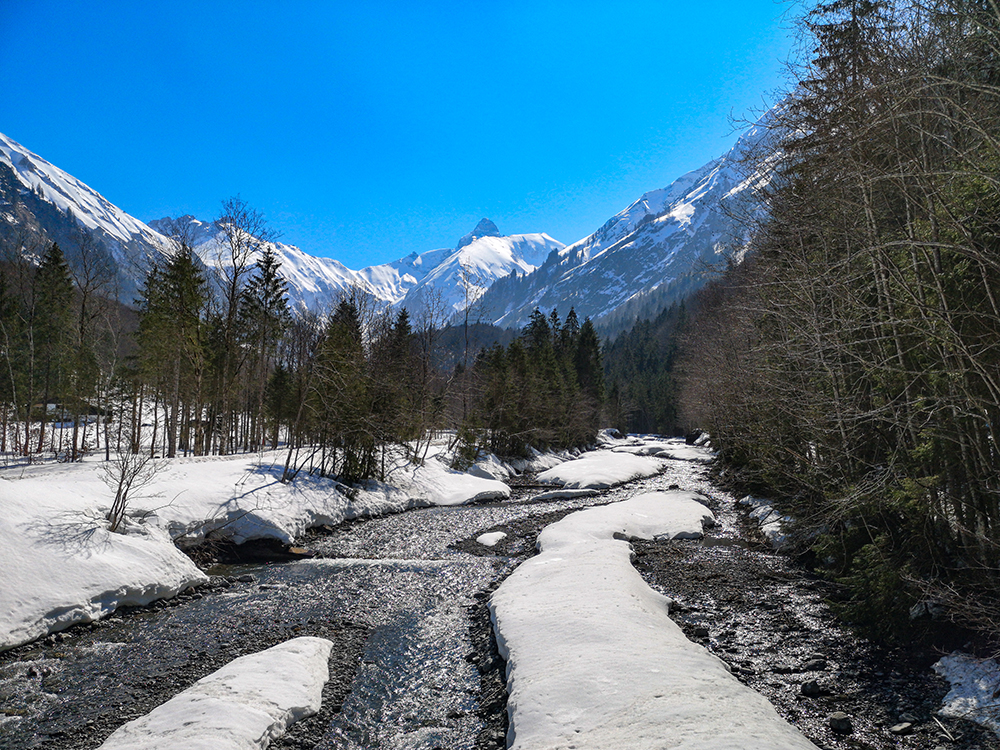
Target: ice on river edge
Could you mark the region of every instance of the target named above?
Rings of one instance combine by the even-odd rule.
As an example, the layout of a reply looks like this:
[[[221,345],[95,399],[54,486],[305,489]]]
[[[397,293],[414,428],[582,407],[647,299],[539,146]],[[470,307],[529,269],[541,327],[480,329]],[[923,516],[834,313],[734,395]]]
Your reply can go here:
[[[943,657],[933,665],[933,669],[949,681],[951,688],[948,694],[944,697],[943,706],[939,711],[941,715],[971,720],[986,727],[1000,736],[1000,707],[997,703],[997,694],[1000,689],[1000,666],[995,659],[979,659],[959,653]]]
[[[669,600],[649,588],[631,564],[629,538],[653,539],[701,536],[703,522],[714,518],[697,494],[677,491],[649,493],[615,504],[579,511],[544,529],[537,539],[540,553],[517,568],[494,593],[490,604],[501,652],[507,661],[510,726],[507,746],[513,750],[533,748],[659,748],[667,744],[692,750],[724,749],[815,750],[815,746],[780,717],[768,701],[733,677],[720,660],[687,638],[668,615]]]
[[[329,677],[328,662],[333,645],[329,640],[313,637],[298,637],[258,653],[239,657],[159,706],[147,715],[123,725],[109,737],[99,750],[255,750],[265,747],[297,720],[316,713],[321,706],[322,690]]]
[[[0,570],[4,571],[0,593],[0,651],[64,629],[76,623],[94,621],[124,605],[145,605],[206,581],[205,575],[175,546],[197,542],[209,535],[241,542],[255,537],[272,537],[289,543],[309,527],[324,524],[334,525],[350,518],[396,512],[419,506],[461,504],[477,500],[509,497],[510,488],[500,480],[453,471],[434,455],[419,466],[401,461],[385,484],[375,483],[349,494],[336,481],[303,474],[292,483],[280,483],[283,452],[221,457],[164,460],[152,483],[133,499],[127,534],[109,533],[103,520],[114,493],[100,480],[99,463],[35,465],[0,473]]]

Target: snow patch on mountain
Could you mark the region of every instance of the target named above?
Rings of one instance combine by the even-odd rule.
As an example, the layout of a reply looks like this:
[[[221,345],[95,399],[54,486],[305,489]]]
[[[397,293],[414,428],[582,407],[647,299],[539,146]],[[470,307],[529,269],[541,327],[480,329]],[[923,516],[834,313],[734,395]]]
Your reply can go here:
[[[504,327],[523,327],[535,307],[547,311],[556,307],[564,316],[572,306],[580,316],[627,326],[641,313],[653,314],[657,311],[641,311],[640,306],[651,301],[661,308],[699,288],[730,251],[738,258],[746,239],[739,217],[762,209],[756,192],[768,182],[770,172],[766,169],[747,175],[748,156],[763,145],[773,131],[766,121],[769,114],[745,133],[726,155],[680,177],[666,187],[646,193],[591,234],[559,251],[528,276],[500,279],[482,297],[481,306],[489,312],[489,321]]]
[[[93,189],[10,138],[0,133],[0,165],[6,165],[22,187],[52,205],[82,228],[96,234],[96,239],[106,246],[119,264],[135,263],[137,251],[145,250],[147,255],[168,252],[169,244],[164,237],[113,204]]]
[[[406,294],[400,305],[412,309],[420,309],[433,302],[435,295],[439,298],[442,307],[449,313],[465,311],[466,307],[476,302],[495,281],[513,273],[523,275],[533,272],[553,251],[558,252],[566,246],[543,233],[506,236],[482,236],[462,245],[434,268]]]
[[[513,272],[530,273],[554,250],[562,249],[565,245],[544,234],[501,236],[493,221],[482,219],[474,230],[461,239],[457,250],[437,249],[418,254],[414,253],[393,262],[371,266],[355,271],[336,260],[309,255],[295,246],[277,242],[272,245],[288,284],[289,299],[293,306],[325,311],[347,290],[354,286],[366,291],[379,301],[392,306],[404,306],[415,313],[428,304],[441,304],[448,313],[462,310],[496,280]],[[202,222],[191,215],[175,219],[168,217],[150,222],[153,229],[186,241],[209,269],[225,265],[225,232],[216,222]]]

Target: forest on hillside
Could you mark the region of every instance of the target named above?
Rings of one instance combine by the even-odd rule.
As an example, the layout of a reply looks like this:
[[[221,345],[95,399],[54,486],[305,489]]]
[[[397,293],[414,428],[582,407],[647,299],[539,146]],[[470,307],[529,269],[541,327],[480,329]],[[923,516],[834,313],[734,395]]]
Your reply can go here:
[[[21,232],[0,240],[0,457],[16,463],[38,459],[76,461],[89,454],[116,455],[146,453],[150,456],[217,455],[281,448],[287,451],[285,479],[305,470],[351,483],[385,477],[387,456],[403,454],[420,462],[434,433],[451,429],[467,460],[485,447],[508,456],[525,455],[530,446],[541,449],[580,446],[593,442],[603,401],[600,343],[589,320],[537,313],[521,335],[470,322],[450,327],[425,309],[414,322],[405,308],[391,309],[357,287],[347,290],[330,310],[289,310],[285,284],[263,216],[238,198],[227,201],[218,223],[224,230],[214,270],[207,268],[181,237],[171,254],[151,261],[134,307],[115,303],[114,274],[83,234],[70,264],[59,245]]]
[[[768,120],[774,138],[746,169],[750,175],[765,165],[773,174],[763,193],[768,215],[755,228],[748,258],[699,295],[697,318],[688,326],[676,378],[682,421],[710,431],[725,475],[750,490],[771,495],[796,523],[800,549],[810,548],[845,588],[844,612],[882,632],[899,632],[919,613],[995,631],[1000,615],[1000,220],[1000,9],[990,1],[834,0],[817,5],[800,20],[804,58],[794,70],[797,84]]]

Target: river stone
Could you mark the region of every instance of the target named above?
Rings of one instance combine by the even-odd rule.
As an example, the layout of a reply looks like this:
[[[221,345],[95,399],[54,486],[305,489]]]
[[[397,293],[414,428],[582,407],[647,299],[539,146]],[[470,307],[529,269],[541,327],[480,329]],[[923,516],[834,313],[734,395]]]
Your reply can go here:
[[[853,724],[850,717],[846,713],[838,711],[830,715],[828,720],[830,728],[834,731],[843,734],[849,734],[853,732]]]
[[[813,697],[818,696],[826,692],[820,684],[815,680],[810,680],[803,683],[800,688],[800,693],[805,696]]]
[[[819,658],[815,658],[807,661],[801,667],[802,671],[821,671],[827,669],[827,663],[825,659]]]
[[[909,722],[902,722],[891,727],[889,730],[893,735],[907,735],[913,733],[913,724]]]
[[[710,636],[710,632],[708,628],[704,626],[698,626],[694,628],[694,636],[697,638],[706,638]]]
[[[237,581],[243,583],[254,583],[257,579],[251,574],[244,574],[237,577]]]

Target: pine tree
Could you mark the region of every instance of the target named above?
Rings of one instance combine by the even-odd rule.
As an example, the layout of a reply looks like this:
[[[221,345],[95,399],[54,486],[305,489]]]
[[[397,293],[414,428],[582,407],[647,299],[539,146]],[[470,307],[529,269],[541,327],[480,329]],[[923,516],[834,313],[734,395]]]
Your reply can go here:
[[[68,265],[58,244],[53,243],[43,257],[35,278],[35,289],[33,313],[31,323],[33,348],[38,366],[40,392],[42,408],[38,448],[39,453],[43,449],[48,406],[55,400],[60,410],[64,409],[73,361],[74,344],[73,297],[73,284]]]
[[[248,394],[248,404],[253,410],[248,436],[248,448],[256,448],[263,444],[265,436],[265,391],[268,378],[275,364],[279,343],[291,320],[287,299],[287,283],[280,272],[280,263],[271,245],[267,245],[255,265],[254,273],[249,280],[241,297],[240,308],[240,329],[249,352],[247,370],[250,375],[251,385]]]
[[[197,455],[207,451],[202,416],[204,398],[203,387],[206,373],[205,332],[204,315],[208,297],[207,284],[190,248],[183,244],[162,266],[155,266],[147,273],[140,304],[138,334],[140,372],[150,386],[162,394],[166,418],[166,456],[176,456],[178,439],[186,451],[192,448]],[[196,434],[189,434],[192,423]]]

